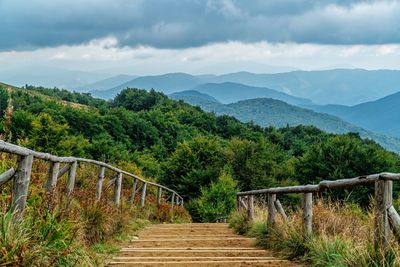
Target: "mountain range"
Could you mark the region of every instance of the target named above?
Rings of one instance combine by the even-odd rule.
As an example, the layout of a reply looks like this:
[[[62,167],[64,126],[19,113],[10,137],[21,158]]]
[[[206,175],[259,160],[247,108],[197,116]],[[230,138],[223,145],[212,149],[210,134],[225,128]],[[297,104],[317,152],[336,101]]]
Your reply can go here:
[[[361,137],[374,140],[386,148],[393,151],[400,152],[400,139],[395,138],[372,132],[345,121],[338,117],[331,115],[317,112],[304,108],[288,104],[279,100],[268,98],[262,98],[243,100],[235,103],[223,104],[206,94],[197,92],[193,91],[185,91],[171,94],[170,97],[176,100],[182,100],[189,104],[200,107],[204,110],[215,113],[219,115],[229,115],[235,117],[243,122],[253,122],[262,126],[270,126],[279,127],[303,125],[311,125],[328,132],[341,134],[350,132],[359,133]]]
[[[294,71],[282,73],[266,74],[260,74],[245,72],[240,72],[221,75],[192,75],[184,73],[172,73],[160,75],[138,77],[128,81],[123,81],[118,85],[108,89],[92,87],[91,93],[95,96],[108,99],[113,98],[118,92],[127,87],[132,87],[148,89],[154,89],[168,94],[181,91],[193,89],[198,86],[204,84],[214,84],[231,83],[240,84],[252,87],[268,88],[289,95],[311,100],[316,104],[323,105],[327,104],[354,105],[378,99],[390,94],[400,91],[400,71],[396,70],[374,70],[352,69],[332,69],[334,70],[312,71]]]
[[[353,106],[333,105],[327,105],[323,106],[313,105],[308,107],[316,111],[331,114],[339,117],[347,121],[360,126],[368,130],[393,136],[400,137],[400,91],[377,100],[368,102]]]

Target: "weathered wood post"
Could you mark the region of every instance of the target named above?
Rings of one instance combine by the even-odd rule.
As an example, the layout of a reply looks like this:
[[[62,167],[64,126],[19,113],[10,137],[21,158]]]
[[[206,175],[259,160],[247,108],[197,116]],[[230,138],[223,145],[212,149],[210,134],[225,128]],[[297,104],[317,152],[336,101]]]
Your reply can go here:
[[[134,202],[137,191],[137,189],[138,179],[135,178],[133,183],[132,188],[130,199],[130,203],[133,204]]]
[[[303,226],[305,235],[311,235],[312,233],[312,224],[313,210],[312,212],[313,198],[312,193],[304,193],[303,196]]]
[[[46,181],[45,186],[46,190],[48,193],[52,193],[54,190],[56,186],[59,172],[60,164],[59,162],[51,162],[50,165],[48,173],[48,178]]]
[[[385,252],[387,248],[390,235],[390,230],[388,214],[387,210],[392,206],[392,181],[379,180],[375,182],[375,225],[374,238],[375,248],[380,254]]]
[[[159,207],[161,203],[162,193],[162,188],[160,187],[158,187],[157,200],[157,206]]]
[[[287,222],[288,218],[282,206],[282,205],[278,199],[276,199],[274,203],[274,205],[278,213],[279,213],[285,222],[286,220]]]
[[[28,194],[28,190],[30,179],[32,167],[33,158],[32,154],[27,156],[18,156],[18,164],[13,181],[12,200],[12,210],[22,215],[23,210],[25,209],[27,196]]]
[[[96,185],[96,200],[99,201],[100,201],[102,193],[102,188],[105,175],[105,167],[101,166],[100,165],[98,177]]]
[[[14,168],[12,167],[0,175],[0,187],[4,184],[6,183],[14,176],[15,172]]]
[[[267,226],[270,227],[274,225],[275,221],[275,203],[274,205],[276,198],[276,194],[268,194],[268,213]]]
[[[118,173],[117,177],[116,178],[114,190],[114,202],[118,207],[120,203],[121,192],[122,182],[122,173]]]
[[[248,220],[252,221],[254,218],[254,195],[249,195],[248,198],[248,210],[247,208],[248,216]]]
[[[146,195],[147,183],[145,182],[143,182],[142,190],[141,199],[141,208],[144,208],[145,206]]]
[[[395,235],[398,241],[400,242],[400,217],[396,210],[392,205],[387,211],[388,211],[389,221],[391,225]]]
[[[64,165],[59,171],[57,179],[58,178],[59,178],[69,171],[69,170],[71,166],[72,165],[68,163]]]
[[[70,167],[68,171],[67,191],[67,196],[69,197],[71,196],[74,189],[76,175],[77,167],[77,161],[73,161],[75,162],[72,162]]]
[[[236,196],[236,210],[239,211],[240,211],[241,207],[240,206],[240,199],[241,197],[240,196]]]

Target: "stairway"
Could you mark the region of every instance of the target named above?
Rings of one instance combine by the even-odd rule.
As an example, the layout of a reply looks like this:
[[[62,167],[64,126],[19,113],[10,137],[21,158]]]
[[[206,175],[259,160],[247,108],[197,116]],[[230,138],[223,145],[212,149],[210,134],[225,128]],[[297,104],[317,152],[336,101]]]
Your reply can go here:
[[[140,232],[138,236],[134,236],[130,242],[123,245],[120,251],[109,264],[109,266],[122,266],[126,267],[133,266],[192,266],[196,267],[203,266],[227,266],[231,267],[242,266],[272,266],[276,267],[281,266],[300,266],[290,262],[273,257],[270,251],[260,249],[255,247],[255,240],[250,238],[240,236],[236,234],[225,224],[199,224],[191,223],[189,224],[163,224],[150,226]]]

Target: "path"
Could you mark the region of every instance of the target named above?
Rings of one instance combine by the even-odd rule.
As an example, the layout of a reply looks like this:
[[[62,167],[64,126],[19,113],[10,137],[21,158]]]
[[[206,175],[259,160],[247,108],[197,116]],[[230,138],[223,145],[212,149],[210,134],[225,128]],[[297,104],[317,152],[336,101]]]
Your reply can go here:
[[[299,266],[293,263],[273,257],[270,251],[260,249],[255,247],[255,240],[235,234],[232,229],[228,228],[227,224],[192,224],[168,224],[152,225],[141,231],[137,237],[132,237],[132,240],[128,243],[123,244],[121,250],[113,259],[109,265],[125,267],[134,266],[193,266],[197,267],[202,266],[227,266],[231,267],[242,266],[272,266],[276,267],[281,266],[285,267],[294,266]]]

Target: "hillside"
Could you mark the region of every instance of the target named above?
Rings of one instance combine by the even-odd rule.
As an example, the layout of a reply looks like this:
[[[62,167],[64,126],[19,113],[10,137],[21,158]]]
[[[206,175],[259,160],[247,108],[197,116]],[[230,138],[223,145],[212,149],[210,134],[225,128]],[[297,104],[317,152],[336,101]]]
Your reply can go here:
[[[207,94],[215,98],[222,103],[226,104],[236,102],[242,100],[257,98],[270,98],[280,100],[295,105],[308,105],[312,103],[310,100],[302,98],[296,97],[271,89],[263,87],[259,87],[249,86],[237,83],[227,82],[218,84],[216,83],[208,83],[199,85],[193,88],[193,90],[203,93]]]
[[[355,124],[359,125],[364,128],[373,131],[397,137],[400,137],[400,91],[375,101],[368,102],[353,106],[336,106],[332,105],[322,106],[312,106],[311,108],[318,111],[335,115]]]
[[[207,111],[214,112],[219,115],[224,114],[233,116],[243,122],[253,122],[264,127],[272,126],[275,127],[281,127],[303,125],[311,125],[328,132],[333,133],[340,133],[340,134],[352,132],[359,133],[361,137],[373,139],[388,149],[398,152],[400,152],[400,140],[398,139],[375,133],[356,126],[337,117],[328,114],[320,113],[311,110],[290,105],[282,101],[265,98],[246,100],[226,105],[210,101],[204,99],[201,101],[187,96],[180,98],[175,94],[175,99],[180,99],[193,105],[197,105]]]

